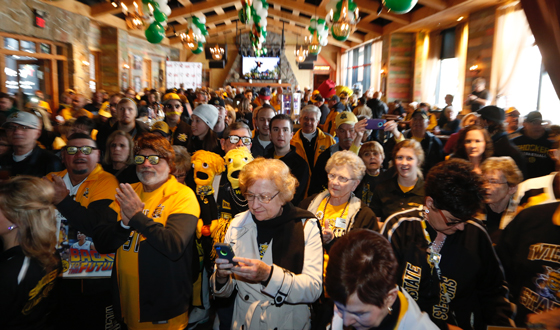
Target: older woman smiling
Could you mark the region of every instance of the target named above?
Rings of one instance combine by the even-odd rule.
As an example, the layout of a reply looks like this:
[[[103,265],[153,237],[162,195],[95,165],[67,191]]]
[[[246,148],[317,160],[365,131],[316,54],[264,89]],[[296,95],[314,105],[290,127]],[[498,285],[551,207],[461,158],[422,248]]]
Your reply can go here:
[[[379,230],[375,215],[361,200],[352,194],[365,174],[366,167],[361,158],[354,153],[349,151],[340,151],[333,154],[327,163],[326,168],[328,175],[328,189],[318,194],[314,195],[301,202],[300,206],[306,208],[317,216],[323,226],[323,242],[329,247],[333,244],[335,239],[342,236],[352,229],[363,228],[375,230]]]

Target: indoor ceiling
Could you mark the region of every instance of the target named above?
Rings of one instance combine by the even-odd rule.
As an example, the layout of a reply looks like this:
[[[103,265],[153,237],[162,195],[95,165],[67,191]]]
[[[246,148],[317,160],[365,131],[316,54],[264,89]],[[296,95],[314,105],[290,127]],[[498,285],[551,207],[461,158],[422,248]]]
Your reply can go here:
[[[329,36],[329,44],[344,48],[348,48],[393,32],[411,32],[423,30],[427,31],[447,28],[455,25],[460,17],[467,18],[470,13],[488,7],[497,5],[509,0],[419,0],[415,7],[407,14],[400,15],[389,12],[385,8],[377,15],[377,11],[381,5],[381,0],[354,0],[358,6],[361,19],[355,32],[344,42],[337,41]],[[171,44],[180,43],[180,38],[176,35],[186,30],[186,19],[191,16],[206,15],[206,24],[210,37],[217,36],[232,36],[236,33],[249,31],[249,27],[238,22],[238,11],[241,7],[241,0],[172,0],[168,2],[173,12],[168,19],[168,35]],[[270,6],[268,12],[269,16],[267,30],[280,33],[284,30],[285,32],[301,36],[308,35],[307,28],[311,18],[317,17],[324,18],[327,13],[325,8],[329,0],[267,0]],[[75,0],[90,6],[91,17],[95,18],[110,14],[123,18],[122,10],[113,6],[108,0]],[[122,0],[130,8],[133,4],[133,0]]]

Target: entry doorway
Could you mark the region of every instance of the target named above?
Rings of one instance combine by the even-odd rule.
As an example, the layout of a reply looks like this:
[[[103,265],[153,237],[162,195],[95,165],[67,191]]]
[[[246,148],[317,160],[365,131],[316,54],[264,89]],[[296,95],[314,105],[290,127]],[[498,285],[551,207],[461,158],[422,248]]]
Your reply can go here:
[[[322,83],[330,78],[330,75],[328,74],[314,74],[314,77],[313,90],[317,90],[318,88]]]

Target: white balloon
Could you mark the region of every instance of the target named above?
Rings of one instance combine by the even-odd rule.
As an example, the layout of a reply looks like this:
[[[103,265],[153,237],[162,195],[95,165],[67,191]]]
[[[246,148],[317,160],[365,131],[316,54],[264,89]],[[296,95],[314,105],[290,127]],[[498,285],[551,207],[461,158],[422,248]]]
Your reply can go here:
[[[167,5],[163,6],[160,6],[160,11],[161,11],[167,15],[168,16],[170,16],[172,11],[170,7]]]
[[[259,23],[260,26],[264,28],[267,26],[267,19],[265,18],[261,18],[260,22]]]
[[[198,15],[195,16],[198,18],[198,19],[200,23],[205,24],[206,22],[206,16],[202,14]]]
[[[165,28],[166,28],[168,24],[167,21],[162,21],[164,22],[160,22],[161,25]]]
[[[257,0],[258,1],[254,1],[252,7],[253,5],[253,9],[254,7],[255,11],[257,11],[263,8],[262,3],[261,1]]]
[[[326,46],[328,43],[328,39],[325,38],[325,39],[320,40],[319,43],[321,46]]]
[[[168,5],[168,1],[166,0],[156,0],[156,1],[159,5],[161,9],[162,6],[166,6]]]

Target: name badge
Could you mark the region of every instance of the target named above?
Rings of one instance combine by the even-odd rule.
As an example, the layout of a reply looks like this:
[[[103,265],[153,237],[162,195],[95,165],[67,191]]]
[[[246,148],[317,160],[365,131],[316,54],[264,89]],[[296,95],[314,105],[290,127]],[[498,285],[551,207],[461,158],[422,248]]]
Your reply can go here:
[[[344,228],[345,230],[346,226],[346,219],[338,217],[336,218],[335,227],[340,228]]]

